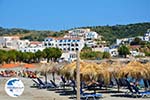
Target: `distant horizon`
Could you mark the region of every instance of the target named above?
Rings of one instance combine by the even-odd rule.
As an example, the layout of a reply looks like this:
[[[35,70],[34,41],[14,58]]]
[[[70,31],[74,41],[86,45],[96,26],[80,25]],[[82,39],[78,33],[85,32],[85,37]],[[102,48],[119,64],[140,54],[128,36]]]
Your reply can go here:
[[[120,24],[108,25],[110,24],[102,25],[95,25],[91,26],[93,25],[89,26],[81,26],[73,27],[68,29],[60,30],[56,30],[46,29],[48,30],[44,29],[43,30],[37,29],[28,28],[30,29],[27,28],[17,27],[6,27],[0,26],[1,27],[7,29],[11,29],[15,28],[28,30],[33,31],[52,31],[56,32],[68,30],[77,28],[81,28],[84,27],[82,28],[86,27],[90,27],[103,26],[110,26],[123,25],[135,24],[142,23],[150,23],[150,22],[146,21],[148,22],[140,22],[130,23],[124,24]]]
[[[0,26],[4,27],[13,28],[15,27],[32,30],[51,30],[55,31],[66,30],[77,27],[95,26],[114,25],[118,24],[121,25],[132,23],[149,22],[150,22],[150,0],[0,0],[0,13],[1,11],[0,20]]]

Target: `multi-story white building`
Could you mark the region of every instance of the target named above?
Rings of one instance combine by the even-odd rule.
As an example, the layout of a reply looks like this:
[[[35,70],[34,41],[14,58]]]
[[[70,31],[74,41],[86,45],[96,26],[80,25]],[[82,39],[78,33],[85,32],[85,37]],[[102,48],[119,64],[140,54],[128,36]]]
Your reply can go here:
[[[90,29],[73,29],[75,30],[70,30],[68,35],[64,37],[82,37],[86,40],[88,40],[91,39],[89,40],[96,39],[98,38],[98,33],[94,32],[95,31],[90,31]]]
[[[18,49],[20,50],[18,51],[26,52],[30,52],[34,53],[38,51],[38,50],[42,51],[46,48],[44,47],[42,42],[34,41],[33,41],[29,43],[31,44],[28,45],[28,47]]]
[[[84,46],[84,40],[80,38],[75,37],[77,38],[65,38],[61,37],[57,38],[52,37],[48,37],[44,39],[44,46],[47,47],[55,47],[60,49],[64,52],[63,53],[61,57],[62,58],[69,61],[72,61],[76,59],[76,51],[81,51],[81,50]]]
[[[30,42],[29,40],[18,40],[17,43],[17,50],[19,50],[21,48],[25,48],[29,46]]]
[[[79,50],[80,51],[84,46],[84,40],[79,38],[62,38],[64,37],[56,38],[52,37],[48,37],[44,39],[44,46],[47,47],[56,47],[60,49],[65,52],[70,51],[75,51]]]
[[[11,47],[12,41],[15,40],[19,40],[19,37],[15,36],[3,36],[1,37],[0,38],[0,47],[2,47],[3,48],[4,47],[6,48],[9,47],[7,48]]]
[[[21,39],[17,36],[2,36],[4,37],[0,37],[0,47],[3,48],[16,49],[27,47],[29,44],[30,43],[29,40],[19,40]]]

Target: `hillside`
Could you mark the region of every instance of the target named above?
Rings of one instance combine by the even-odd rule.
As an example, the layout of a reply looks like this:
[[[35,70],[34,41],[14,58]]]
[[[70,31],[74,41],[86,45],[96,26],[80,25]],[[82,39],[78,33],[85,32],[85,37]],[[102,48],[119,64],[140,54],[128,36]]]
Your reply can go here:
[[[80,28],[89,28],[93,31],[95,31],[100,35],[102,35],[104,40],[109,41],[110,41],[110,43],[116,42],[115,41],[115,39],[118,38],[132,37],[139,36],[143,36],[143,34],[148,30],[146,29],[150,29],[150,22],[145,22],[147,23],[138,23],[125,25],[121,25],[107,26],[109,25],[105,26],[98,26],[82,27],[77,27]],[[15,35],[19,36],[23,39],[27,39],[31,40],[42,41],[45,37],[50,36],[63,36],[66,32],[67,34],[67,31],[69,30],[56,32],[52,31],[41,31],[31,30],[15,28],[9,29],[0,27],[0,36],[10,36]]]
[[[65,32],[65,31],[56,32],[52,31],[47,30],[49,31],[42,31],[30,30],[18,28],[11,28],[11,29],[0,27],[0,36],[15,36],[13,35],[18,36],[22,39],[28,39],[32,41],[43,41],[44,38],[50,36],[56,36],[54,37],[58,36],[62,36]]]
[[[107,26],[100,26],[84,27],[81,28],[90,28],[92,30],[97,32],[98,34],[103,36],[104,37],[103,39],[111,42],[111,43],[115,42],[116,38],[125,38],[130,37],[143,36],[144,34],[147,30],[148,29],[150,29],[150,22],[146,22],[148,23],[139,23],[133,24],[123,25]]]

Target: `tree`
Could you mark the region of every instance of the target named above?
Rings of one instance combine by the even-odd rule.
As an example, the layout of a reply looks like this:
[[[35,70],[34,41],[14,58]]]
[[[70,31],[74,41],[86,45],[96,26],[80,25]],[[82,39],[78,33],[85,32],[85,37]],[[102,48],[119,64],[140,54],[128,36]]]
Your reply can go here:
[[[8,58],[8,54],[7,51],[1,50],[0,51],[0,63],[2,63],[6,62],[7,58]]]
[[[23,62],[29,62],[30,56],[28,52],[23,52],[21,58]]]
[[[46,54],[45,57],[46,59],[47,57],[47,61],[48,63],[50,59],[51,60],[56,61],[57,59],[57,58],[61,57],[62,53],[60,49],[58,48],[46,48],[42,51]]]
[[[16,62],[16,54],[17,54],[16,50],[11,50],[7,52],[8,54],[8,63],[12,62],[10,61]]]
[[[36,52],[35,51],[35,56],[37,59],[39,63],[41,60],[41,58],[45,57],[44,56],[43,52],[39,50]]]
[[[28,61],[29,59],[28,63],[36,62],[35,61],[35,53],[29,52],[27,52],[27,53],[29,57],[29,58]]]
[[[134,45],[140,45],[142,41],[141,39],[137,37],[138,38],[136,38],[129,44]]]
[[[24,54],[20,51],[16,51],[16,61],[20,61],[19,62],[23,61],[22,58],[22,54]]]
[[[118,50],[119,54],[120,55],[126,58],[127,54],[130,54],[129,48],[124,45],[120,46]]]
[[[57,59],[61,57],[62,53],[60,49],[58,48],[51,48],[52,50],[53,55],[52,56],[53,60],[56,61]]]

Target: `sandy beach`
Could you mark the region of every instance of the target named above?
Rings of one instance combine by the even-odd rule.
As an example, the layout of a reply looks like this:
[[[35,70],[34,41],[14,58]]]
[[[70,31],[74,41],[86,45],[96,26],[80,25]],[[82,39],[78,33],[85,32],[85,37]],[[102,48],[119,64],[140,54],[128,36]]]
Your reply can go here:
[[[0,77],[0,100],[77,100],[74,98],[70,98],[73,96],[71,95],[60,95],[60,93],[56,93],[55,91],[49,91],[45,89],[30,88],[32,87],[29,87],[33,85],[33,84],[32,80],[28,78],[24,78],[20,77],[18,78],[21,79],[24,84],[25,88],[23,94],[21,96],[17,97],[13,98],[15,97],[11,97],[7,95],[4,89],[5,84],[8,79],[10,79],[10,77]],[[99,98],[105,100],[149,100],[150,98],[134,98],[128,97],[124,97],[122,96],[126,94],[122,93],[101,93],[103,94],[103,98]]]

